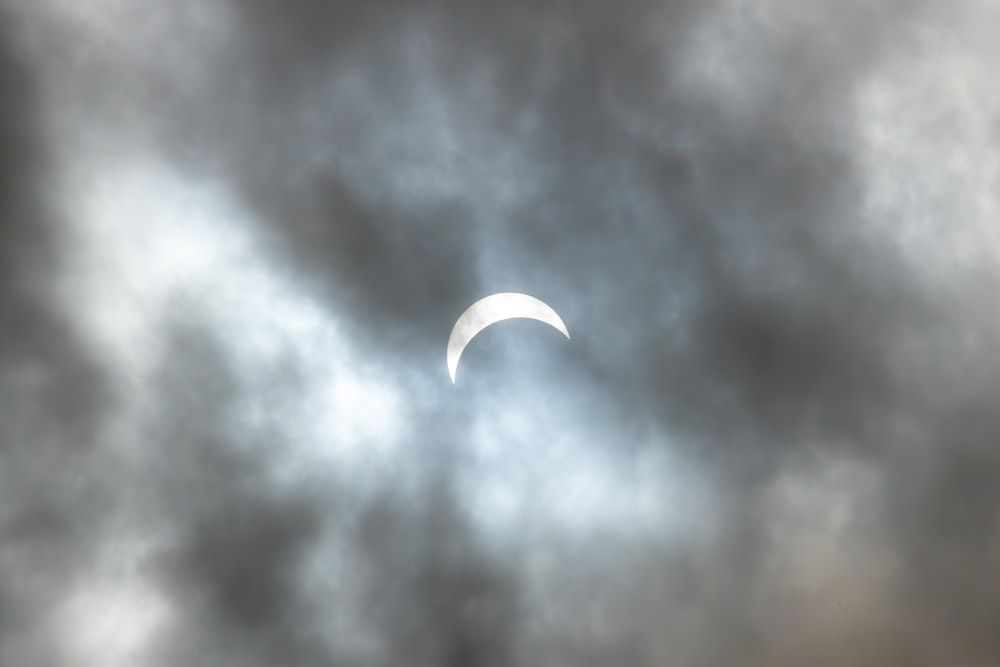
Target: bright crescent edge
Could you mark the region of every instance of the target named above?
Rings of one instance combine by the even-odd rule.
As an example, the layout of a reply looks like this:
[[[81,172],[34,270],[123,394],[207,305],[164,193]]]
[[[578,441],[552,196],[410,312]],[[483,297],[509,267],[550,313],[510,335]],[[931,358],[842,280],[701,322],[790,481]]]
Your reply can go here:
[[[521,293],[505,292],[491,295],[478,300],[463,312],[454,325],[448,340],[447,357],[447,365],[452,383],[456,383],[456,375],[461,356],[468,344],[481,331],[497,322],[509,319],[532,319],[549,325],[558,330],[569,340],[570,335],[564,322],[553,308],[536,297]]]

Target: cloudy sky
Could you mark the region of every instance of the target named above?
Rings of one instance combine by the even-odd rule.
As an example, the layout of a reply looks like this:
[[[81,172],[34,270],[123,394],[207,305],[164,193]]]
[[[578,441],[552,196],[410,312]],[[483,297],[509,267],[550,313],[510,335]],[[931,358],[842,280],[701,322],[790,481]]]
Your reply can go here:
[[[174,0],[0,0],[0,664],[48,667],[316,667],[601,667],[996,666],[1000,660],[1000,190],[1000,5],[993,0],[625,0],[367,0]],[[454,320],[477,298],[508,290],[540,297],[562,315],[573,339],[529,319],[498,323],[472,340],[453,386],[444,359]]]

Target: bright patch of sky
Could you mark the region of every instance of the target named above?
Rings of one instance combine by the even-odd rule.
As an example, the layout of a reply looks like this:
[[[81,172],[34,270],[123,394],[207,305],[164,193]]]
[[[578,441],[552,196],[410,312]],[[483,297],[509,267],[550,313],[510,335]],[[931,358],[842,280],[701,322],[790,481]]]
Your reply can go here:
[[[362,352],[344,339],[333,316],[268,264],[248,218],[217,184],[195,181],[154,162],[142,159],[122,164],[96,166],[71,181],[64,215],[74,228],[72,283],[65,285],[66,299],[74,301],[90,340],[117,373],[122,399],[140,413],[156,401],[155,371],[170,360],[166,341],[171,329],[193,318],[216,338],[243,387],[233,414],[234,427],[248,429],[275,426],[291,436],[283,440],[295,449],[305,447],[310,457],[335,458],[339,464],[358,463],[378,448],[383,454],[396,440],[403,400],[395,389],[379,381],[376,370],[365,365]],[[287,366],[304,382],[294,395],[281,395],[269,380]]]

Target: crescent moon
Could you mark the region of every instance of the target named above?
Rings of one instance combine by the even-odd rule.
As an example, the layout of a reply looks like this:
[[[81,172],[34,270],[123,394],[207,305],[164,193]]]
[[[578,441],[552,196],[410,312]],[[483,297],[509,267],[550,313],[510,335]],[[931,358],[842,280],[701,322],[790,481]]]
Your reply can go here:
[[[570,336],[565,324],[555,310],[541,300],[526,294],[507,292],[490,295],[472,304],[457,320],[450,334],[447,350],[447,365],[451,379],[454,385],[458,365],[463,351],[472,339],[481,331],[491,325],[502,320],[518,318],[533,319],[549,325],[558,330],[569,340]]]

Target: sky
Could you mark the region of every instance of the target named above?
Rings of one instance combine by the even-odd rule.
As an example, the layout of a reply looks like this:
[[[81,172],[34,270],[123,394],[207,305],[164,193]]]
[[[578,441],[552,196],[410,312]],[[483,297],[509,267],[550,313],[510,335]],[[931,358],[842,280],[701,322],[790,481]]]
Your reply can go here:
[[[993,305],[1000,292],[1000,5],[990,0],[800,0],[508,0],[286,0],[0,0],[0,665],[91,667],[261,666],[452,667],[994,666],[1000,662],[1000,327]],[[495,292],[530,293],[558,312],[572,338],[531,319],[499,322],[472,339],[453,385],[445,361],[449,331],[470,303]]]

